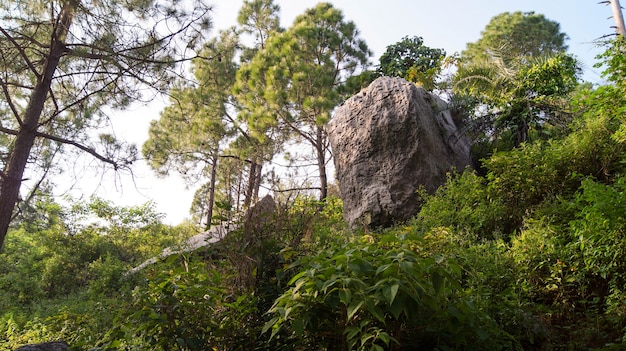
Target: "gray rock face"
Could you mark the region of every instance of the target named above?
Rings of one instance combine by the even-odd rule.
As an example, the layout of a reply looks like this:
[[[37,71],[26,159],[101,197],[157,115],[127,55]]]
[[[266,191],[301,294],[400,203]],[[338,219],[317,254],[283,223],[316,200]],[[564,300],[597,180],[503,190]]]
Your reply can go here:
[[[415,190],[422,186],[431,193],[445,182],[447,173],[453,168],[461,171],[471,164],[470,143],[458,130],[444,101],[432,94],[400,78],[382,77],[372,82],[370,86],[353,96],[338,108],[328,127],[329,138],[333,150],[336,175],[344,207],[344,218],[351,226],[362,225],[373,227],[388,226],[397,221],[403,221],[417,214],[421,205]]]

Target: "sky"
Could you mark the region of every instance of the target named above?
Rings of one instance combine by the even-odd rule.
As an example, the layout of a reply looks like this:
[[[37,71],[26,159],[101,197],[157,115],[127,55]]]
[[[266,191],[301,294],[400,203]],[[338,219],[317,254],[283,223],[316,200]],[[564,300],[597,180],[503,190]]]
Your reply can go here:
[[[343,12],[345,20],[354,22],[373,53],[370,61],[375,64],[388,46],[397,42],[405,36],[421,36],[427,47],[444,49],[448,55],[462,51],[467,43],[477,41],[489,20],[500,13],[518,11],[538,13],[561,24],[561,31],[568,35],[568,52],[576,56],[584,70],[583,80],[602,85],[601,70],[594,68],[595,58],[603,49],[594,43],[602,37],[614,33],[612,15],[610,6],[598,4],[598,0],[329,0],[332,4]],[[84,159],[65,173],[74,175],[77,180],[57,180],[56,193],[84,199],[94,195],[104,198],[119,206],[133,206],[152,201],[157,211],[165,215],[164,223],[175,225],[187,218],[196,185],[187,185],[175,174],[163,179],[159,178],[141,161],[136,163],[132,174],[116,174],[111,171],[102,173],[96,161]],[[120,139],[137,144],[139,148],[148,137],[148,129],[150,121],[158,118],[167,101],[158,98],[147,105],[135,105],[125,111],[110,112],[114,132]],[[220,30],[234,25],[243,0],[212,0],[213,10],[213,36]],[[286,28],[290,26],[297,15],[316,5],[320,1],[308,0],[274,0],[281,8],[281,25]],[[91,170],[85,171],[81,168],[86,165]]]

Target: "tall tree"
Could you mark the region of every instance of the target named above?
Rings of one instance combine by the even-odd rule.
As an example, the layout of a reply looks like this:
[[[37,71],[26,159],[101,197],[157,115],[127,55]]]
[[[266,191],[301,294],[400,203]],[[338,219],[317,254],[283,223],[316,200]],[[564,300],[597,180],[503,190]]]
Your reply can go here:
[[[29,162],[37,158],[32,149],[46,140],[54,143],[76,147],[117,169],[128,166],[131,160],[108,151],[119,151],[119,145],[110,135],[91,141],[87,130],[100,126],[103,120],[100,108],[106,105],[117,108],[126,106],[133,101],[143,98],[147,87],[165,90],[172,75],[177,74],[177,63],[193,54],[193,47],[209,24],[207,15],[211,8],[198,3],[189,10],[184,10],[180,4],[147,0],[135,1],[102,0],[97,2],[73,0],[43,1],[9,1],[0,2],[0,84],[4,111],[0,131],[10,139],[7,149],[8,156],[2,165],[0,191],[0,248],[3,242],[12,219],[14,208],[20,197],[20,189]]]
[[[278,26],[278,7],[270,0],[251,0],[244,2],[239,15],[240,26],[222,31],[205,45],[200,59],[194,60],[192,68],[195,78],[192,82],[182,79],[171,95],[170,104],[162,113],[160,119],[151,123],[149,140],[143,145],[143,152],[152,167],[159,174],[167,176],[173,169],[191,182],[208,179],[208,184],[195,194],[193,213],[202,213],[208,227],[211,223],[220,169],[217,162],[221,158],[236,159],[246,165],[238,170],[247,173],[247,182],[243,204],[246,209],[258,196],[264,160],[274,154],[272,138],[259,138],[253,135],[241,116],[241,106],[231,92],[239,65],[237,59],[245,60],[263,47],[265,40],[272,32],[280,30]],[[254,45],[247,47],[242,44],[245,35],[253,36]],[[229,171],[234,167],[229,166],[226,172],[230,177],[242,177]],[[237,209],[240,203],[228,203],[228,206]],[[231,181],[222,181],[223,186],[230,186]],[[208,197],[202,200],[197,197],[204,194]],[[225,197],[231,200],[236,200],[231,196]],[[216,59],[210,60],[202,59],[206,57]]]
[[[443,49],[435,49],[425,46],[421,37],[414,36],[410,38],[407,36],[397,43],[387,46],[385,53],[380,57],[379,61],[378,72],[384,76],[392,76],[401,77],[411,82],[416,83],[428,90],[435,89],[435,81],[439,73],[441,72],[442,62],[446,54]]]
[[[454,75],[452,84],[453,100],[461,102],[469,117],[466,124],[474,133],[473,137],[478,141],[475,145],[482,145],[485,149],[477,153],[481,158],[489,155],[495,147],[504,148],[516,147],[530,138],[532,129],[536,131],[562,119],[567,113],[562,100],[576,85],[579,70],[576,61],[565,53],[567,34],[560,32],[560,24],[533,12],[507,12],[494,17],[487,25],[478,42],[467,44],[467,49],[461,53],[458,69]]]
[[[461,60],[465,63],[477,62],[489,60],[495,55],[499,57],[507,64],[512,60],[525,59],[531,57],[537,57],[564,52],[568,49],[565,42],[568,37],[561,30],[558,22],[547,19],[544,15],[531,12],[506,12],[493,17],[482,32],[479,40],[473,43],[468,43],[466,48],[461,54]]]
[[[170,98],[171,104],[163,110],[159,119],[151,122],[148,139],[141,149],[150,166],[160,175],[169,175],[173,169],[189,182],[194,183],[201,179],[208,179],[207,220],[207,228],[211,223],[219,156],[224,147],[225,142],[237,132],[236,122],[228,110],[229,92],[233,84],[237,67],[233,59],[238,52],[239,38],[233,31],[224,31],[208,42],[202,52],[202,57],[193,61],[193,69],[196,79],[196,83],[173,89]],[[208,61],[203,57],[214,58]]]
[[[329,146],[325,126],[329,119],[332,109],[339,104],[341,99],[338,88],[346,79],[362,66],[366,65],[368,58],[371,54],[364,41],[359,38],[358,30],[353,22],[345,21],[341,12],[328,3],[321,3],[296,18],[294,24],[284,32],[277,33],[269,38],[264,49],[260,50],[249,63],[243,64],[238,73],[235,92],[247,110],[246,116],[253,131],[270,129],[293,135],[311,146],[314,152],[320,180],[320,198],[324,199],[327,194],[327,179],[326,168],[328,160]]]
[[[252,201],[257,199],[262,178],[264,163],[281,150],[284,134],[277,133],[266,125],[250,126],[250,110],[242,103],[235,93],[234,95],[235,101],[237,101],[238,119],[241,123],[246,124],[246,132],[241,134],[241,138],[234,143],[232,149],[248,162],[249,178],[244,201],[244,208],[249,207]],[[244,48],[241,57],[241,61],[245,66],[260,51],[265,49],[268,38],[284,30],[280,26],[279,15],[280,7],[271,0],[247,0],[243,5],[238,15],[238,23],[240,27],[241,34],[246,34],[252,37],[254,45]],[[267,109],[267,105],[262,101],[255,99],[255,109]]]

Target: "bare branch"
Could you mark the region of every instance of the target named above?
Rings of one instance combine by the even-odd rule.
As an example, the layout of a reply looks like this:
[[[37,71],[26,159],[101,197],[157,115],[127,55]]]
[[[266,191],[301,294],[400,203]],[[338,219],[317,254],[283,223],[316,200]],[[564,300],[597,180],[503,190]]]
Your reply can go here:
[[[298,188],[280,189],[272,189],[272,191],[280,193],[283,192],[287,192],[303,190],[321,190],[321,187],[296,187]]]
[[[4,127],[0,125],[0,132],[1,132],[12,135],[17,135],[19,132],[15,130]]]
[[[39,137],[47,139],[61,143],[73,146],[92,155],[97,159],[105,163],[111,164],[116,171],[121,167],[119,163],[98,153],[95,149],[89,147],[81,144],[73,140],[71,140],[57,136],[46,133],[40,132],[36,132],[37,137]]]

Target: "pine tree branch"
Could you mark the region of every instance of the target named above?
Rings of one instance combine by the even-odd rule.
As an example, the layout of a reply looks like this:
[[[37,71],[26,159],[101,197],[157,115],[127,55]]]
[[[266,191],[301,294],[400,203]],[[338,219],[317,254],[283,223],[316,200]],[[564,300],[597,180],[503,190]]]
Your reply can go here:
[[[23,46],[18,43],[13,36],[8,33],[4,28],[0,26],[0,33],[2,33],[13,45],[15,47],[34,75],[39,79],[41,78],[41,75],[37,70],[35,66],[31,61],[28,56],[28,55],[25,51]]]
[[[21,126],[22,122],[17,109],[13,102],[13,100],[7,86],[7,84],[1,77],[0,80],[0,84],[2,87],[3,93],[5,97],[6,101],[10,108],[14,116]]]
[[[100,154],[94,149],[79,143],[73,140],[68,139],[46,133],[37,131],[35,136],[58,142],[64,144],[73,146],[83,151],[88,153],[97,159],[105,163],[107,163],[113,166],[114,170],[118,170],[121,166],[118,162]]]

